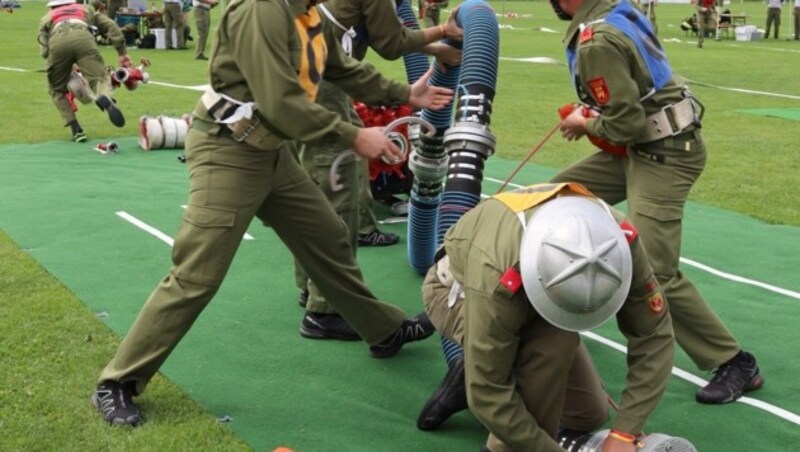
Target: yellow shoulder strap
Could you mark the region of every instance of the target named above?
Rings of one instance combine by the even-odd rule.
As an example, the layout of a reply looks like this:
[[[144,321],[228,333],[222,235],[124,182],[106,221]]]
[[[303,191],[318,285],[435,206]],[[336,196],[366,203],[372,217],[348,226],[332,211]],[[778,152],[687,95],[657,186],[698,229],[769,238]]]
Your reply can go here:
[[[541,204],[553,198],[562,193],[567,192],[586,196],[595,197],[591,192],[582,185],[577,183],[560,183],[556,184],[536,184],[510,191],[502,193],[492,196],[502,202],[515,213],[523,212],[531,208]]]

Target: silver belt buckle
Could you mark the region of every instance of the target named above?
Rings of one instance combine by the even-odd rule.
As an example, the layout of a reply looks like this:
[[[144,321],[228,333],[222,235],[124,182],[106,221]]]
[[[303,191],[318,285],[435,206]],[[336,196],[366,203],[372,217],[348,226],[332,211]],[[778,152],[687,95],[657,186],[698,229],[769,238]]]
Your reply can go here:
[[[236,133],[232,131],[231,138],[238,142],[241,142],[247,139],[250,135],[260,123],[260,121],[257,116],[254,115],[252,118],[249,118],[249,123],[246,129],[242,133],[237,135]]]
[[[681,133],[682,129],[678,127],[678,123],[677,119],[675,115],[674,105],[670,104],[662,108],[661,110],[664,114],[666,121],[669,126],[671,131],[669,135],[671,136],[675,136]]]

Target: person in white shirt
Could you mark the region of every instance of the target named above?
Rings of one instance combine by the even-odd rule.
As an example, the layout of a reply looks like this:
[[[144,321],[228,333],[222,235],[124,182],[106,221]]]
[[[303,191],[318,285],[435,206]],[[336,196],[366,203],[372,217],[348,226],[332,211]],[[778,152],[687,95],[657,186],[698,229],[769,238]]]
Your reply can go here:
[[[769,38],[771,26],[774,24],[774,38],[779,39],[779,29],[781,21],[781,12],[782,0],[767,0],[767,13],[765,39]]]

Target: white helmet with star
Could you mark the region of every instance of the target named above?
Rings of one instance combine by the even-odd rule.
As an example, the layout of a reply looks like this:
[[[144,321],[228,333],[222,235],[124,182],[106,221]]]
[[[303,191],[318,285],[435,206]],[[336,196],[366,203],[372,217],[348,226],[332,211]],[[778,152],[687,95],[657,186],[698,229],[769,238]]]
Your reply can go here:
[[[520,268],[525,292],[535,310],[551,324],[565,330],[582,331],[594,328],[604,323],[618,312],[627,297],[632,277],[632,261],[630,249],[622,230],[611,214],[600,201],[581,196],[563,196],[548,202],[537,209],[526,227],[520,252]]]

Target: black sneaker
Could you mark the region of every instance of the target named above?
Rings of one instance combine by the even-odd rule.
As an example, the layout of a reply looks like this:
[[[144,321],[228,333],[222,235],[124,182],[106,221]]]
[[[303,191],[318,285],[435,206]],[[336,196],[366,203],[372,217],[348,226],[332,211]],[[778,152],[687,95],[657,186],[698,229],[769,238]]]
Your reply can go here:
[[[464,357],[462,355],[453,362],[440,385],[426,403],[419,415],[417,421],[417,427],[421,430],[434,430],[454,414],[468,408],[465,381]]]
[[[425,312],[411,319],[407,319],[401,324],[400,328],[381,344],[370,346],[369,350],[372,357],[381,359],[390,357],[397,353],[405,343],[422,340],[430,336],[436,331]]]
[[[400,239],[398,235],[391,233],[385,233],[376,229],[376,230],[368,234],[358,234],[358,246],[390,246],[398,243]]]
[[[117,107],[112,99],[105,95],[101,95],[97,97],[96,103],[98,107],[102,110],[107,112],[109,119],[111,123],[118,127],[123,127],[125,124],[125,120],[123,115],[121,111]]]
[[[84,131],[80,131],[73,134],[71,140],[74,142],[80,143],[84,142],[88,140],[88,138]]]
[[[309,296],[309,291],[307,290],[302,290],[299,295],[297,300],[300,307],[305,308],[307,304]]]
[[[301,323],[300,330],[301,336],[313,339],[335,339],[353,341],[361,340],[361,338],[352,328],[345,319],[338,314],[323,314],[307,312]]]
[[[121,383],[114,381],[105,381],[97,385],[96,390],[92,396],[91,401],[95,408],[100,411],[104,419],[112,425],[123,425],[136,426],[140,424],[141,420],[141,416],[138,407],[132,402],[133,392],[132,383]]]
[[[761,388],[764,383],[764,379],[761,375],[754,356],[748,352],[740,351],[735,357],[723,364],[714,372],[714,376],[708,385],[697,391],[696,400],[701,403],[710,404],[723,404],[733,402],[741,397],[743,393]]]

